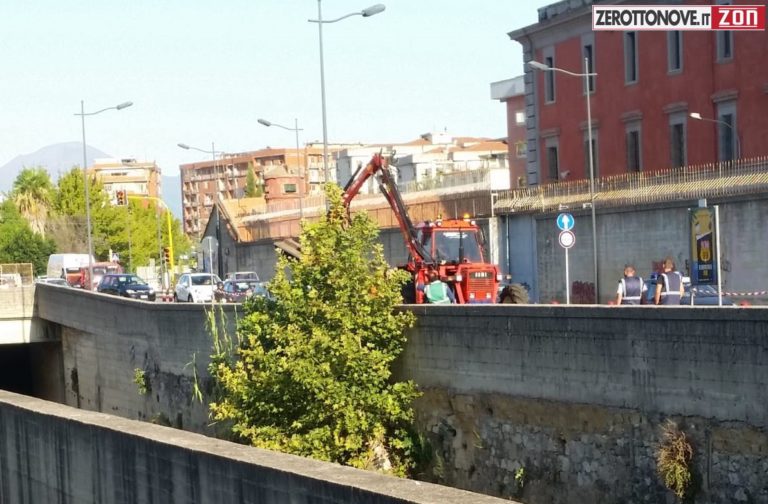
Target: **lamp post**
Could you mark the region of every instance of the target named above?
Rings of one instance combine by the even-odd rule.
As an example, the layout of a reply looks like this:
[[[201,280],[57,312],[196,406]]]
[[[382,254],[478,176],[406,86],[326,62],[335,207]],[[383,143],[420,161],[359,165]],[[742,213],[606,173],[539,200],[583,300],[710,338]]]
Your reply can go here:
[[[320,69],[321,89],[322,117],[323,141],[323,152],[324,182],[329,183],[328,160],[328,150],[327,131],[326,108],[324,67],[322,28],[323,24],[334,23],[349,17],[357,15],[364,17],[369,17],[382,12],[386,9],[384,4],[376,4],[361,11],[347,14],[338,18],[330,20],[322,20],[321,0],[318,0],[318,19],[309,19],[308,22],[314,23],[318,23],[319,35]]]
[[[220,217],[220,213],[218,209],[216,211],[215,236],[217,240],[217,267],[219,279],[223,277],[223,262],[221,242]],[[199,148],[182,143],[178,143],[177,146],[186,150],[193,150],[212,155],[214,174],[218,175],[216,156],[218,154],[224,155],[224,151],[216,151],[214,142],[211,142],[211,149],[209,150]],[[216,197],[214,201],[219,200],[218,179],[217,175],[216,186]],[[214,266],[211,263],[211,268]]]
[[[550,67],[538,61],[529,61],[527,65],[531,68],[543,71],[547,71],[560,72],[570,76],[578,77],[582,77],[584,81],[586,100],[588,140],[589,176],[589,184],[593,251],[593,260],[595,295],[595,301],[599,304],[598,246],[597,248],[596,226],[595,203],[594,176],[594,161],[592,131],[591,108],[591,96],[592,92],[589,82],[590,77],[596,77],[598,73],[589,72],[589,58],[584,58],[584,73],[577,73],[554,67]]]
[[[271,122],[267,120],[260,118],[257,122],[267,127],[275,126],[286,130],[295,132],[296,151],[296,155],[298,167],[298,173],[300,180],[299,189],[298,191],[299,201],[300,219],[303,219],[303,201],[302,201],[304,194],[303,188],[304,184],[304,176],[302,168],[302,164],[299,155],[299,131],[303,131],[303,129],[299,128],[297,118],[295,118],[295,124],[294,128],[286,127],[286,126]]]
[[[689,114],[689,118],[690,117],[697,120],[710,122],[720,124],[728,127],[732,132],[735,138],[734,147],[735,148],[734,153],[736,159],[740,159],[741,155],[741,150],[740,139],[737,131],[735,126],[725,121],[703,117],[697,112],[693,112]]]
[[[88,259],[88,282],[91,283],[93,278],[93,272],[92,268],[93,262],[93,254],[92,233],[90,209],[89,183],[87,171],[87,159],[86,144],[85,121],[85,116],[93,116],[108,110],[121,110],[134,104],[129,101],[121,103],[115,106],[105,108],[92,112],[86,113],[84,109],[84,101],[81,99],[81,112],[73,114],[81,117],[83,153],[84,189],[85,197],[86,217],[87,233]],[[87,290],[91,290],[93,286],[84,286]]]

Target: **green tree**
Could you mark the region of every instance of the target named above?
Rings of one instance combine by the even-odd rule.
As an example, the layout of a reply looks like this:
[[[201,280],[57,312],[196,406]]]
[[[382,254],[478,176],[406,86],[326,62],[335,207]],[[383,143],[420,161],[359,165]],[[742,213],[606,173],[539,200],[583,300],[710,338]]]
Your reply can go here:
[[[255,177],[253,170],[253,163],[249,161],[248,165],[248,169],[246,177],[246,181],[245,194],[246,197],[256,197],[258,188],[257,187]]]
[[[14,203],[9,200],[0,205],[0,263],[10,263],[29,262],[34,265],[35,274],[39,275],[45,273],[49,255],[55,252],[55,245],[52,240],[46,239],[41,235],[33,231],[25,219],[20,216]]]
[[[328,185],[331,212],[319,222],[305,225],[301,236],[302,258],[296,262],[284,258],[279,261],[275,278],[269,284],[273,299],[259,298],[248,302],[238,330],[240,342],[230,353],[217,344],[209,370],[218,391],[210,408],[213,419],[227,423],[238,438],[253,445],[364,468],[378,468],[404,476],[412,466],[409,427],[412,421],[411,401],[418,395],[413,382],[392,382],[390,366],[405,344],[404,330],[413,323],[411,312],[395,312],[395,306],[402,302],[400,287],[409,275],[388,268],[381,245],[376,244],[377,228],[365,214],[357,214],[350,220],[342,205],[340,188]]]
[[[19,212],[29,223],[34,232],[44,234],[45,225],[51,206],[51,194],[53,187],[48,171],[41,167],[24,168],[18,175],[13,185],[11,196]]]

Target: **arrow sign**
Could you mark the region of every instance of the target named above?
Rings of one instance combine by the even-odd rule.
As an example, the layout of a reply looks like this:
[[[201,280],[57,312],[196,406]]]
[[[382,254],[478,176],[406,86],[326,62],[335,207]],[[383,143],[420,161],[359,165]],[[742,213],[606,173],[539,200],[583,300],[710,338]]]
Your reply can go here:
[[[570,231],[574,227],[575,221],[573,217],[570,213],[562,213],[558,215],[556,221],[557,227],[562,231]]]

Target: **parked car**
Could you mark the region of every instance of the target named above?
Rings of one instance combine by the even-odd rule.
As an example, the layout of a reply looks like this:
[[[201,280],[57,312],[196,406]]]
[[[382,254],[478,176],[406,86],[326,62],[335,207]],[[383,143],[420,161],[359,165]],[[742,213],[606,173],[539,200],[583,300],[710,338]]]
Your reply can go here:
[[[66,286],[70,286],[64,278],[59,278],[41,277],[36,280],[37,283],[42,283],[54,285]]]
[[[216,290],[215,296],[217,301],[228,303],[241,303],[253,296],[268,296],[268,292],[264,284],[261,282],[250,280],[226,280],[221,288]]]
[[[139,276],[132,274],[115,274],[109,273],[104,275],[97,287],[97,292],[135,299],[150,301],[155,301],[156,297],[154,289],[150,286]]]
[[[717,287],[710,285],[704,285],[692,286],[688,283],[685,287],[685,293],[681,300],[681,305],[708,306],[718,306],[719,304]],[[736,304],[729,296],[722,296],[722,306],[735,306]],[[691,299],[691,291],[693,291],[693,296]]]
[[[225,280],[247,280],[260,281],[258,274],[254,271],[242,271],[238,272],[231,272],[226,275]]]
[[[693,286],[693,302],[691,302],[691,290],[692,288],[689,277],[683,276],[684,295],[681,297],[680,305],[707,306],[718,306],[718,296],[716,287],[709,285],[701,285]],[[652,273],[645,282],[647,287],[646,298],[646,303],[653,306],[657,280],[659,273]],[[735,304],[731,298],[727,296],[723,296],[722,306],[734,306]]]
[[[185,301],[198,303],[203,302],[211,302],[214,298],[214,293],[217,286],[221,281],[217,275],[209,273],[186,273],[180,276],[175,287],[173,298],[175,302],[181,302]]]

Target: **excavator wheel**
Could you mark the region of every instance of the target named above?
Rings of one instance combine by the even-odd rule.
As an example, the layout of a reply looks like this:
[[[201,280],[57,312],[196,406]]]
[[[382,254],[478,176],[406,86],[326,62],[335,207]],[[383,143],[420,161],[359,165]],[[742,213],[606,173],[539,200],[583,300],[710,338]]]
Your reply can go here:
[[[529,304],[529,298],[528,291],[520,284],[515,283],[505,287],[500,298],[500,303],[505,304]]]

